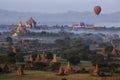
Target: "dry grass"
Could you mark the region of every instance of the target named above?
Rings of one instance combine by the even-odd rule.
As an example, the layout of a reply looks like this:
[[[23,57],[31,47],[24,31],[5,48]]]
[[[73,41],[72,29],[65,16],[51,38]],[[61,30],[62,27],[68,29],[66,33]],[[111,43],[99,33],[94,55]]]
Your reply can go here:
[[[56,73],[52,72],[37,71],[24,71],[25,73],[25,75],[21,76],[23,77],[20,77],[16,75],[16,71],[8,74],[0,74],[0,80],[61,80],[62,78],[66,78],[68,80],[100,80],[100,78],[99,77],[95,77],[91,76],[88,74],[72,74],[64,76],[57,76]]]

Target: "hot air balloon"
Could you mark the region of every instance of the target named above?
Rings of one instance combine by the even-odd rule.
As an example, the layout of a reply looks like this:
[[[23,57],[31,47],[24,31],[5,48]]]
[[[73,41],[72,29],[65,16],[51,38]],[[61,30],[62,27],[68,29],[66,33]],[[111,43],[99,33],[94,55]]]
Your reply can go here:
[[[101,7],[99,6],[95,6],[94,9],[95,14],[98,15],[99,15],[101,11]]]

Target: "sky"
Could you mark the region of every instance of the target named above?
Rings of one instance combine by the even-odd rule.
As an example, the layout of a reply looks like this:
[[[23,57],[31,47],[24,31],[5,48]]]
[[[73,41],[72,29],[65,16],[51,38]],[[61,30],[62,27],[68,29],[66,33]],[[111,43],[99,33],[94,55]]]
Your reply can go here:
[[[71,11],[77,11],[79,12],[88,11],[92,12],[94,7],[94,6],[98,5],[101,6],[102,10],[102,13],[109,13],[116,12],[120,12],[120,0],[0,0],[0,9],[13,11],[26,12],[33,12],[48,13],[61,13]]]

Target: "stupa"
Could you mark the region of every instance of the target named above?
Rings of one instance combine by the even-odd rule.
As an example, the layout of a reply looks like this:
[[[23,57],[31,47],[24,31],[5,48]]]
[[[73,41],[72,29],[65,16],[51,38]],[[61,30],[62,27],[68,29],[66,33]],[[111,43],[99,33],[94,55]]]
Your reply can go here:
[[[113,46],[112,55],[115,55],[117,53],[115,48]]]
[[[40,55],[38,53],[36,58],[35,61],[35,62],[39,62],[40,60]]]
[[[33,56],[31,54],[28,58],[28,61],[33,62]]]
[[[99,68],[97,63],[93,72],[94,77],[95,76],[98,76],[99,74]]]
[[[70,73],[72,69],[71,66],[70,62],[68,60],[67,66],[65,68],[64,73]]]
[[[58,75],[64,75],[64,70],[62,66],[61,65],[57,74]]]
[[[45,54],[44,52],[41,56],[41,62],[46,63],[47,61]]]
[[[15,55],[17,53],[16,49],[13,45],[12,47],[12,51]]]
[[[57,62],[57,58],[55,53],[53,56],[53,58],[50,63],[51,64]]]
[[[24,73],[22,67],[19,67],[17,73],[18,76],[22,76]]]

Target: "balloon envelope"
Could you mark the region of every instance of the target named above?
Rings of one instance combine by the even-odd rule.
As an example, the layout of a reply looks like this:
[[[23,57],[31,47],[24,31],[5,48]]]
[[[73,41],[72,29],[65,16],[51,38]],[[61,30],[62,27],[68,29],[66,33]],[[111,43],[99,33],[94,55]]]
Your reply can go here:
[[[94,9],[95,14],[98,15],[99,15],[101,11],[101,7],[99,6],[95,6]]]

